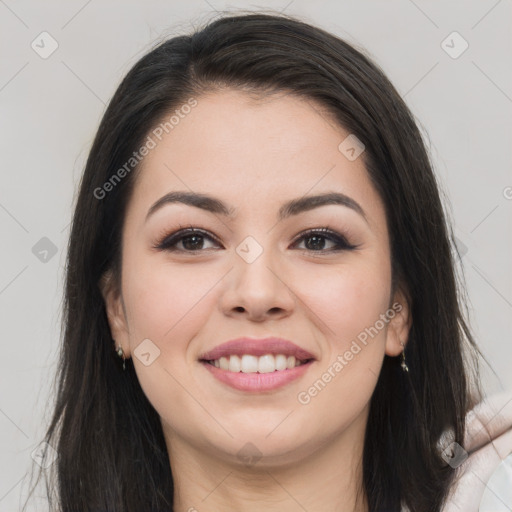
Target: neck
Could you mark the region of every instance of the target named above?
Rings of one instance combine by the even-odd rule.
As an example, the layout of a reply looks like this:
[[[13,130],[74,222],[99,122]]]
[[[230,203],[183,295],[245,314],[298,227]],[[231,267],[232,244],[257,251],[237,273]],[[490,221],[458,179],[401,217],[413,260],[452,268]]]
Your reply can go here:
[[[307,456],[280,465],[265,457],[250,465],[224,460],[219,455],[195,448],[164,426],[174,483],[174,512],[233,512],[237,511],[252,512],[269,511],[290,512],[300,510],[311,512],[367,512],[368,508],[362,485],[362,458],[367,409],[337,437],[326,440],[322,446],[318,446]]]

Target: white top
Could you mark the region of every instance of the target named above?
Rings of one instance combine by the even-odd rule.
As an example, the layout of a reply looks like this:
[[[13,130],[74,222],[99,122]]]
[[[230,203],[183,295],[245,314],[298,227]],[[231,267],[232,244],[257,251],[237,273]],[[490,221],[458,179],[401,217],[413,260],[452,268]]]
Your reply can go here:
[[[483,494],[480,504],[479,512],[510,512],[512,509],[512,453],[502,461],[489,480]]]
[[[512,391],[510,390],[486,398],[467,414],[465,450],[471,454],[455,470],[457,474],[457,479],[451,492],[449,500],[442,512],[496,512],[512,510]]]

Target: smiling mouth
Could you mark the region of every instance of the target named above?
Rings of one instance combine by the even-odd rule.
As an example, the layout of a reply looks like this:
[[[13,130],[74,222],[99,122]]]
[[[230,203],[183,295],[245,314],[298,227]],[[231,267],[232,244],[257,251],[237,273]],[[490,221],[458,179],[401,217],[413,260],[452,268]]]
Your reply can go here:
[[[236,355],[224,356],[214,360],[200,360],[201,362],[209,364],[221,370],[234,373],[270,373],[288,370],[310,363],[314,359],[307,359],[301,360],[292,355],[288,356],[283,354],[266,354],[261,356],[257,356],[248,354],[240,355]]]

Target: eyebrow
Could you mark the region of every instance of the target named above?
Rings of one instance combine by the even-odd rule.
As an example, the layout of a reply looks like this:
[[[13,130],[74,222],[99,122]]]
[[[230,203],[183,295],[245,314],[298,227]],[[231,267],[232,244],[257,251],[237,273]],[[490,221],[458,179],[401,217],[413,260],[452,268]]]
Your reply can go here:
[[[352,198],[344,194],[337,192],[329,192],[321,194],[303,197],[291,200],[283,204],[279,210],[278,217],[280,221],[292,216],[326,205],[339,205],[347,207],[353,210],[363,217],[368,224],[366,215],[362,207]],[[212,213],[222,215],[230,219],[235,217],[237,209],[228,206],[220,200],[214,197],[199,193],[184,191],[174,191],[165,195],[156,201],[150,208],[146,216],[146,221],[155,212],[166,204],[180,203],[199,208]]]

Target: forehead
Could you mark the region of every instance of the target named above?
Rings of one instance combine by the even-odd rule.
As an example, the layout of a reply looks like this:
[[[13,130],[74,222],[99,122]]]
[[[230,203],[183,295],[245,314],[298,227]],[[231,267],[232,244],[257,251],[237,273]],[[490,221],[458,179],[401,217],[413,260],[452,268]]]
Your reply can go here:
[[[242,91],[227,90],[198,97],[193,108],[184,109],[166,125],[160,124],[149,135],[156,144],[143,159],[133,198],[134,208],[147,210],[153,202],[172,190],[187,190],[217,196],[243,214],[244,206],[252,208],[259,203],[268,206],[274,202],[277,210],[285,200],[334,189],[350,196],[360,203],[364,203],[377,216],[384,214],[379,198],[371,183],[361,157],[351,161],[340,151],[339,146],[350,134],[333,119],[318,103],[288,94],[279,94],[257,99]],[[172,112],[163,121],[171,119]]]

